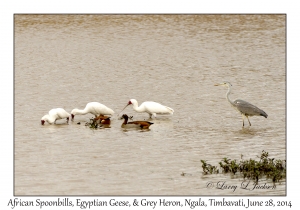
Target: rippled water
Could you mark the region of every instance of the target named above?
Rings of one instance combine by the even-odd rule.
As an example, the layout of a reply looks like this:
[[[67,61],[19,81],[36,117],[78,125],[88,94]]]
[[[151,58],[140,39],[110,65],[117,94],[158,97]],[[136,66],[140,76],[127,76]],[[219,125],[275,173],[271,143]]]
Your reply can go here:
[[[254,158],[264,150],[268,151],[271,157],[278,159],[286,159],[286,71],[285,50],[286,34],[285,15],[15,15],[15,72],[14,94],[15,98],[14,191],[15,195],[286,195],[285,182],[278,184],[275,190],[258,190],[250,191],[239,189],[234,192],[228,190],[210,189],[206,187],[208,182],[216,183],[222,181],[229,185],[241,185],[243,180],[229,175],[203,175],[200,160],[206,160],[215,166],[224,157],[239,160],[242,153],[244,158]],[[117,115],[132,97],[141,102],[150,100],[158,102],[173,108],[175,112],[172,117],[162,117],[152,120],[153,124],[148,131],[122,129]],[[97,101],[106,105],[115,111],[110,128],[93,130],[83,125],[94,115],[76,116],[74,121],[67,124],[61,119],[57,125],[41,125],[40,120],[50,109],[60,107],[70,112],[75,108],[83,109],[87,103]],[[231,99],[241,98],[258,106],[268,114],[268,118],[258,117],[249,118],[253,126],[242,127],[242,119],[239,113],[232,108],[225,98],[227,88],[213,85],[223,81],[230,81],[233,86]],[[134,112],[132,107],[127,107],[122,113],[133,115],[135,120],[149,119],[147,114]]]

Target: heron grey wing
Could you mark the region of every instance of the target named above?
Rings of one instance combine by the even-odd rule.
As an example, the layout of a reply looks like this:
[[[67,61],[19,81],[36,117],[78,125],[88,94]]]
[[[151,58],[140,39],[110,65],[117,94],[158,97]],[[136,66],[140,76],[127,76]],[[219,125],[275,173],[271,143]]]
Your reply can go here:
[[[259,115],[265,116],[266,118],[267,114],[264,111],[255,106],[248,102],[238,99],[239,100],[235,100],[234,103],[235,104],[237,109],[243,114],[250,116]]]

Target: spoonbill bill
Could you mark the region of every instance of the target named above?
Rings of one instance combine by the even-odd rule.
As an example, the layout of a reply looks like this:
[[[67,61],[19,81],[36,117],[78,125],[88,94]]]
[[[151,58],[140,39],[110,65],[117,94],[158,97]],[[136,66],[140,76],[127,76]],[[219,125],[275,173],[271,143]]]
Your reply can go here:
[[[54,108],[56,109],[51,109],[48,114],[44,115],[41,119],[41,124],[44,125],[45,121],[46,121],[51,124],[53,123],[55,124],[57,120],[65,118],[67,119],[67,123],[68,123],[70,115],[68,112],[67,112],[62,108]]]
[[[88,113],[94,114],[96,118],[99,115],[113,115],[114,113],[114,111],[106,106],[98,102],[90,102],[88,103],[87,103],[86,107],[82,110],[76,108],[71,111],[72,120],[73,120],[75,115],[84,115]]]
[[[133,99],[130,99],[130,100],[126,106],[125,106],[121,112],[129,105],[133,105],[133,109],[137,112],[144,112],[148,113],[150,118],[152,118],[152,116],[156,117],[156,114],[165,115],[173,115],[174,111],[172,108],[162,105],[156,102],[150,101],[143,102],[139,107],[138,104],[137,100]]]

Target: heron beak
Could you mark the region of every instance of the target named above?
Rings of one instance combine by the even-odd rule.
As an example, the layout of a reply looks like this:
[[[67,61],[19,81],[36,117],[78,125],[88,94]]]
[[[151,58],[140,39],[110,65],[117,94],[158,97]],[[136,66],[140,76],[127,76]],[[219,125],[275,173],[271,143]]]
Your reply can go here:
[[[213,86],[218,86],[222,84],[216,84]]]

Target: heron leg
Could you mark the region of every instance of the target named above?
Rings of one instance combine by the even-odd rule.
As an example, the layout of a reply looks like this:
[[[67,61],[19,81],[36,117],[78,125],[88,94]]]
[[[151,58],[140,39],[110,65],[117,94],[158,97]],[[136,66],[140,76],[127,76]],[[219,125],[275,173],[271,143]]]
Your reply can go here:
[[[250,127],[251,125],[250,121],[248,117],[248,116],[246,116],[248,120]]]
[[[242,113],[243,124],[243,128],[244,126],[244,115]]]

